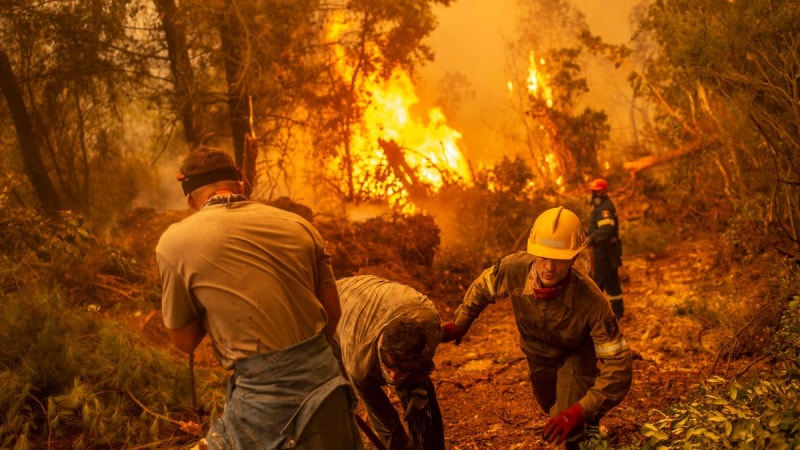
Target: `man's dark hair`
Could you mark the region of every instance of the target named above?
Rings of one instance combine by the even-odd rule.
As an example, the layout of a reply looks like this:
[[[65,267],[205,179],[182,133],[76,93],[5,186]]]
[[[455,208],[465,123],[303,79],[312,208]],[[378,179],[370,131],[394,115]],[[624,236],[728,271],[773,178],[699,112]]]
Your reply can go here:
[[[426,338],[425,329],[422,323],[416,320],[403,318],[394,320],[387,324],[383,331],[382,350],[394,359],[398,361],[403,361],[416,360],[423,356],[426,344]]]
[[[230,155],[221,150],[201,145],[191,150],[182,163],[178,179],[181,183],[184,194],[187,195],[199,187],[220,181],[241,181],[241,174]]]
[[[231,168],[236,169],[236,166],[231,156],[220,149],[201,145],[190,150],[189,153],[183,161],[179,173],[189,176],[207,173],[221,169]]]

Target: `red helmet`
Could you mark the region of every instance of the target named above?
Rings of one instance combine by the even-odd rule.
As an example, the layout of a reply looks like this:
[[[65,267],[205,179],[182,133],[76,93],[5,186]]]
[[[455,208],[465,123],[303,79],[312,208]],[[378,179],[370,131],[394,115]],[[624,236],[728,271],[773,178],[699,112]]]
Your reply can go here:
[[[601,178],[597,178],[592,181],[590,185],[590,190],[593,191],[600,191],[607,190],[608,188],[608,184],[605,179]]]

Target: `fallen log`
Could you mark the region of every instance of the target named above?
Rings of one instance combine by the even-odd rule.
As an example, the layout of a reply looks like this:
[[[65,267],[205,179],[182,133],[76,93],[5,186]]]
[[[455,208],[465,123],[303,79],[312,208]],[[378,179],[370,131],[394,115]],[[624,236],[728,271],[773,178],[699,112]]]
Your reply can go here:
[[[623,168],[633,176],[642,171],[656,165],[690,155],[699,151],[708,146],[707,142],[703,141],[693,141],[677,149],[660,154],[650,155],[636,160],[623,163]]]

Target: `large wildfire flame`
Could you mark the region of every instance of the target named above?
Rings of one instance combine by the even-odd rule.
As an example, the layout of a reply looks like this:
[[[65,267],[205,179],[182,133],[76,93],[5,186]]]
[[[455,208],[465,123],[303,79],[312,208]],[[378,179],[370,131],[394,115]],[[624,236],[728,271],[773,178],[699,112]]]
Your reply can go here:
[[[419,102],[409,75],[401,70],[394,70],[388,79],[380,79],[377,74],[381,71],[376,69],[362,81],[362,87],[355,93],[357,106],[364,111],[359,125],[353,127],[349,145],[353,166],[353,175],[362,193],[366,193],[370,199],[384,199],[391,205],[406,213],[414,212],[414,190],[436,192],[446,183],[456,181],[469,182],[471,178],[469,166],[457,143],[462,134],[448,126],[444,115],[438,107],[428,111],[426,122],[413,116],[410,109]],[[336,68],[341,79],[350,80],[355,76],[357,68],[349,64],[342,46],[336,44],[335,48],[338,64]],[[336,17],[328,28],[328,42],[337,43],[342,34],[351,27],[342,17]],[[341,171],[341,160],[331,162],[330,170]],[[374,44],[364,50],[374,55],[379,51]]]

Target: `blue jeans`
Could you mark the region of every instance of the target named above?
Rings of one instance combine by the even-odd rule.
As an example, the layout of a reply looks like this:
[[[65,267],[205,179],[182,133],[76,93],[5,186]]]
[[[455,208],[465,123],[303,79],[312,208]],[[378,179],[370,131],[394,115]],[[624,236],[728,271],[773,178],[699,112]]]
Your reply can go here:
[[[281,449],[326,449],[339,450],[362,449],[363,445],[353,415],[354,395],[346,379],[342,377],[338,365],[324,336],[318,335],[291,347],[240,360],[235,363],[233,376],[229,382],[226,405],[222,416],[212,422],[207,438],[209,449],[264,450]]]

